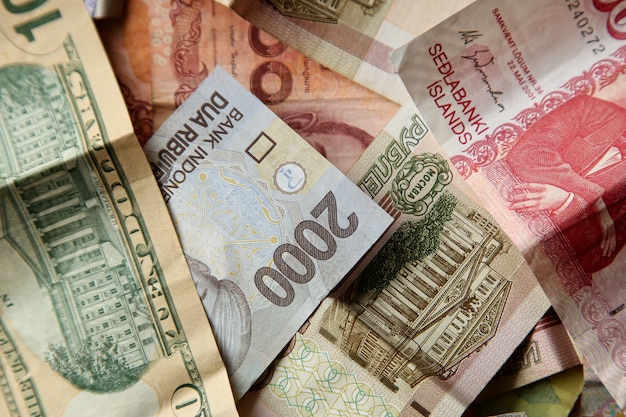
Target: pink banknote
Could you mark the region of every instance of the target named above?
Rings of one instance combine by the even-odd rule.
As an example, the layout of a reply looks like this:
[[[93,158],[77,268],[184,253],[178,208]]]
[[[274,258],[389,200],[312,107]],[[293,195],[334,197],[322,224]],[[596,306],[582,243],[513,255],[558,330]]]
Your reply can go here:
[[[522,250],[578,348],[589,361],[611,393],[623,407],[626,403],[626,322],[624,276],[626,253],[622,250],[626,241],[626,75],[626,26],[623,21],[626,2],[606,0],[538,0],[506,3],[484,0],[470,6],[396,52],[396,58],[402,57],[400,75],[429,124],[459,170],[478,193],[483,202]]]

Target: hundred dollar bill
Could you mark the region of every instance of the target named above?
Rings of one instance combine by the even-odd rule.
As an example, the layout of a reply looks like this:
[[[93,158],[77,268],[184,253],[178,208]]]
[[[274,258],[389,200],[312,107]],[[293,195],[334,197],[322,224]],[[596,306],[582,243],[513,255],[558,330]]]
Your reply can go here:
[[[468,4],[474,0],[457,0],[442,2],[419,0],[345,0],[327,1],[305,0],[215,0],[230,7],[251,23],[307,56],[342,75],[398,103],[404,103],[408,97],[389,57],[391,52]]]
[[[397,53],[403,57],[400,75],[454,164],[478,193],[485,205],[525,254],[577,348],[588,361],[620,405],[626,406],[624,375],[626,371],[626,323],[624,274],[626,263],[623,248],[626,238],[626,161],[626,97],[625,93],[626,35],[622,20],[626,4],[622,1],[545,1],[503,2],[486,0],[473,4],[415,40]]]
[[[161,127],[144,147],[173,219],[195,282],[220,347],[236,397],[242,396],[267,367],[329,291],[336,286],[390,225],[391,218],[360,190],[223,69],[218,66]]]
[[[123,102],[93,25],[81,1],[47,1],[25,2],[4,1],[0,6],[0,239],[0,416],[117,416],[124,415],[161,416],[237,416],[227,377],[208,320],[203,320],[203,310],[165,205],[128,119]]]
[[[152,0],[150,4],[150,28],[152,51],[152,87],[156,128],[195,90],[215,65],[220,65],[336,166],[345,173],[398,109],[398,105],[328,69],[253,26],[230,9],[214,1],[195,2],[159,0]]]
[[[495,222],[475,201],[475,197],[452,168],[412,103],[406,103],[349,172],[349,177],[365,192],[394,217],[394,222],[377,246],[355,269],[341,286],[323,302],[277,360],[239,404],[241,415],[322,416],[334,413],[344,416],[459,416],[481,391],[546,311],[549,304],[525,260]]]

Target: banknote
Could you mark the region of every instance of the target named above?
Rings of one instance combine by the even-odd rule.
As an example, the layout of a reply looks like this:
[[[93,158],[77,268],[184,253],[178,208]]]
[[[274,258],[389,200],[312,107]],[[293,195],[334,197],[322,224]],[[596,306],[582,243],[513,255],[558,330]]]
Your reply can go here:
[[[196,2],[151,0],[150,27],[152,51],[152,86],[156,128],[170,115],[200,83],[211,69],[220,64],[225,69],[336,166],[345,173],[396,111],[399,106],[308,58],[253,26],[225,6],[212,1]]]
[[[528,415],[524,412],[514,412],[510,413],[507,413],[490,416],[493,417],[528,417]]]
[[[550,308],[511,356],[504,364],[476,400],[476,402],[484,402],[497,395],[511,391],[537,381],[544,380],[555,374],[581,364],[581,361],[566,330],[554,310]]]
[[[501,2],[486,0],[471,5],[398,51],[394,58],[401,56],[400,75],[455,166],[462,173],[490,211],[525,254],[576,346],[621,406],[626,405],[626,390],[623,383],[626,370],[626,315],[623,271],[626,267],[623,248],[626,238],[624,152],[626,121],[625,70],[626,66],[625,31],[620,22],[626,3],[618,1],[549,1]]]
[[[123,13],[125,8],[125,4],[124,0],[84,0],[84,4],[89,14],[92,18],[97,20],[106,19],[112,19],[120,17]]]
[[[218,66],[157,131],[144,147],[173,219],[197,288],[216,335],[236,397],[242,396],[267,367],[320,302],[382,235],[393,219],[222,68]]]
[[[581,409],[579,415],[582,417],[596,417],[607,416],[624,417],[626,414],[626,409],[619,406],[609,393],[593,370],[586,364],[584,364],[584,383],[581,395]]]
[[[142,145],[154,134],[151,86],[151,54],[149,32],[149,19],[148,6],[141,0],[127,0],[125,4],[123,18],[96,20],[97,29],[114,72],[128,110],[135,134]]]
[[[389,57],[391,52],[474,0],[457,0],[442,2],[433,2],[422,0],[338,0],[334,1],[290,0],[216,0],[230,7],[254,25],[334,71],[400,104],[408,98],[406,91]]]
[[[465,412],[463,417],[487,417],[497,415],[509,415],[501,413],[522,412],[529,416],[569,417],[582,389],[584,380],[582,364],[551,376],[516,389],[510,392],[499,395],[484,402],[474,404]]]
[[[197,294],[165,205],[144,155],[133,134],[124,103],[91,20],[80,1],[53,0],[42,2],[3,2],[0,6],[0,225],[0,383],[0,416],[117,416],[124,415],[167,416],[237,416],[235,404],[215,339]]]
[[[238,405],[241,416],[322,416],[332,413],[345,416],[460,416],[531,330],[550,305],[523,257],[488,214],[480,207],[460,176],[456,175],[413,104],[408,102],[380,133],[349,173],[349,178],[396,219],[383,238],[346,279],[320,306],[276,361]]]

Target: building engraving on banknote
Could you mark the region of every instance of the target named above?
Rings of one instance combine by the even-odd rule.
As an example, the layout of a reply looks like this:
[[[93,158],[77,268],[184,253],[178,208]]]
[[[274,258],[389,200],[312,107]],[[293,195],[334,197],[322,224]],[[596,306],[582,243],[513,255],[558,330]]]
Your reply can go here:
[[[178,388],[179,397],[194,398],[191,403],[172,405],[184,407],[191,404],[206,416],[210,413],[203,384],[167,286],[161,266],[130,184],[112,147],[96,102],[72,38],[68,36],[62,45],[65,61],[46,66],[38,64],[13,64],[0,68],[0,134],[1,236],[3,257],[21,258],[19,271],[7,270],[2,273],[10,283],[15,273],[24,273],[40,289],[42,302],[51,307],[54,339],[46,348],[34,335],[18,327],[17,331],[55,371],[81,390],[104,393],[124,390],[136,383],[154,360],[165,357],[179,356],[189,377],[188,382]],[[3,312],[13,319],[27,306],[6,305]],[[11,291],[22,291],[18,287],[10,286]]]
[[[623,384],[626,367],[626,332],[623,291],[624,247],[626,240],[626,193],[624,169],[626,162],[626,100],[624,94],[626,59],[623,26],[618,24],[625,2],[546,2],[505,4],[486,0],[474,4],[410,44],[402,62],[412,64],[399,70],[417,103],[423,103],[422,110],[446,150],[452,155],[451,160],[473,188],[482,190],[479,196],[522,250],[581,354],[587,359],[614,397],[624,406],[626,399]],[[451,71],[454,66],[454,80],[446,82],[452,95],[461,85],[465,90],[450,109],[458,115],[467,100],[478,105],[487,127],[470,144],[455,135],[447,107],[426,97],[434,95],[428,89],[433,79]],[[458,40],[461,21],[473,21],[482,34],[481,42],[493,52],[493,67],[499,71],[490,80],[506,106],[502,111],[495,109],[470,63],[464,58],[469,47]],[[420,68],[420,58],[436,47],[444,50],[445,64],[437,62],[429,68]],[[530,30],[527,21],[534,21],[543,31]]]
[[[391,197],[395,219],[402,217],[402,224],[352,287],[336,300],[324,314],[320,333],[340,347],[347,355],[380,379],[391,391],[397,391],[398,378],[413,387],[429,376],[445,377],[451,375],[459,362],[485,343],[494,335],[512,283],[490,266],[500,251],[506,250],[499,228],[479,213],[462,205],[454,195],[445,190],[453,178],[445,160],[439,154],[421,154],[407,158],[391,183],[391,190],[381,201],[382,206]]]

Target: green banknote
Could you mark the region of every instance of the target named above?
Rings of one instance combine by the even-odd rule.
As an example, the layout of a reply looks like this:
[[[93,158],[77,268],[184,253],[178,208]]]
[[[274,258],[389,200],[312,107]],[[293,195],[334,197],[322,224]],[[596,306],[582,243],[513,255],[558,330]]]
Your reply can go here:
[[[204,318],[203,311],[170,220],[146,160],[134,135],[120,94],[94,28],[81,1],[40,1],[19,2],[3,1],[0,8],[0,260],[0,416],[118,416],[122,415],[163,416],[237,416],[226,373],[208,321]]]
[[[236,397],[242,396],[261,374],[319,304],[381,236],[391,222],[391,218],[343,174],[224,70],[219,66],[168,119],[144,147],[173,219],[197,288],[214,331],[228,370]]]

